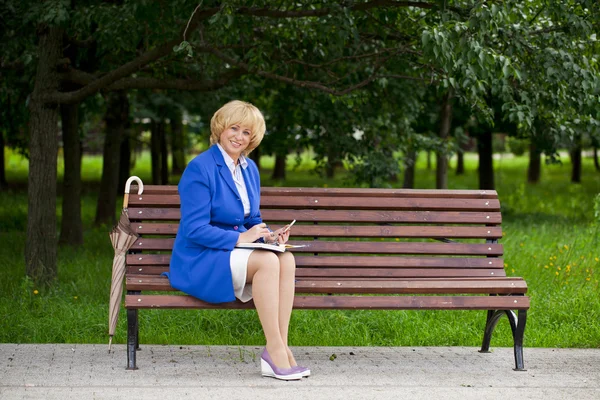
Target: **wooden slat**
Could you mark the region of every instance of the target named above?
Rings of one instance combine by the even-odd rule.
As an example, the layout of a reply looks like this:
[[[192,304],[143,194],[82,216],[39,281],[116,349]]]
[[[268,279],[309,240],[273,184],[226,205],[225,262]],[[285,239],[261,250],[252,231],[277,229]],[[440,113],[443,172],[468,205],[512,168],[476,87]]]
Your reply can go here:
[[[417,254],[440,255],[463,255],[500,256],[503,254],[502,245],[498,244],[443,243],[434,243],[412,242],[408,243],[398,242],[370,241],[293,241],[292,244],[307,246],[291,249],[295,253],[334,253],[365,254]],[[148,250],[171,250],[173,246],[174,238],[157,239],[155,238],[138,238],[131,248],[131,250],[147,251]]]
[[[295,219],[299,222],[342,222],[365,223],[394,223],[437,224],[482,224],[499,225],[502,221],[500,212],[483,213],[479,212],[453,212],[377,211],[310,210],[273,210],[265,209],[260,211],[264,221],[281,221],[288,222]],[[141,208],[131,207],[129,211],[129,218],[133,221],[178,221],[181,217],[180,209],[171,208]]]
[[[131,247],[130,251],[135,251],[160,250],[172,250],[174,243],[174,238],[165,239],[143,238],[138,238]]]
[[[129,219],[132,221],[162,220],[179,221],[181,218],[181,213],[179,208],[145,208],[129,207],[128,211]]]
[[[151,223],[142,222],[138,223],[131,223],[133,230],[139,234],[162,235],[176,235],[179,227],[179,223]]]
[[[142,194],[162,194],[171,195],[178,194],[178,189],[177,185],[144,185],[144,190]],[[136,194],[138,193],[138,185],[132,185],[130,189],[130,199]]]
[[[380,197],[403,197],[408,198],[412,197],[447,198],[497,198],[497,192],[493,190],[452,190],[430,189],[378,189],[356,188],[320,188],[298,187],[261,187],[261,196],[282,195],[292,196],[303,195],[313,196],[317,195],[324,196],[328,195],[333,196],[337,196],[372,197],[374,192]],[[144,185],[144,190],[143,194],[159,194],[174,195],[178,194],[178,189],[176,185]],[[137,185],[132,185],[130,192],[132,196],[138,192]]]
[[[395,242],[373,241],[322,241],[294,241],[289,243],[297,245],[303,245],[307,247],[295,248],[291,251],[295,253],[334,253],[367,254],[416,254],[439,255],[470,255],[501,256],[503,252],[502,244],[483,244],[451,243]]]
[[[130,195],[129,202],[129,206],[138,207],[144,207],[148,206],[152,207],[156,206],[179,207],[180,205],[180,198],[178,194],[147,194],[145,193],[141,195]]]
[[[160,265],[169,265],[171,257],[171,254],[128,254],[126,257],[126,265],[131,266],[137,267],[137,266]]]
[[[414,267],[447,268],[488,268],[503,269],[503,258],[445,257],[404,257],[390,256],[382,257],[360,256],[311,256],[299,254],[295,256],[297,266],[302,267],[336,267],[343,268],[366,267],[392,268],[405,267],[410,268]]]
[[[456,278],[479,277],[501,277],[505,276],[504,270],[494,269],[461,269],[439,268],[374,268],[296,268],[296,278],[310,278],[314,279],[329,278],[427,278]],[[127,276],[132,276],[138,274],[142,274],[148,276],[157,276],[169,271],[169,265],[162,266],[127,266]]]
[[[328,208],[362,210],[372,209],[383,210],[396,210],[417,211],[421,210],[438,211],[500,211],[500,205],[498,199],[472,199],[450,198],[412,198],[379,197],[375,195],[368,197],[340,197],[318,196],[273,196],[264,197],[261,201],[261,208],[330,209]],[[180,201],[179,195],[147,194],[129,196],[129,207],[179,207]]]
[[[511,310],[530,309],[530,299],[525,296],[303,296],[297,295],[294,299],[294,309],[351,309],[394,310],[398,309],[407,310]],[[125,295],[125,307],[132,309],[161,308],[178,309],[250,309],[254,308],[253,300],[246,303],[237,301],[229,303],[211,304],[189,296],[169,295]]]
[[[452,212],[404,211],[373,211],[365,210],[361,211],[339,210],[283,210],[261,209],[261,214],[264,221],[281,221],[285,223],[295,219],[299,222],[322,222],[331,223],[338,222],[361,223],[400,223],[423,224],[477,224],[496,225],[501,224],[502,220],[500,212]]]
[[[352,225],[340,226],[318,225],[294,225],[291,232],[293,237],[300,237],[304,236],[315,237],[367,237],[371,238],[375,237],[392,238],[466,238],[497,239],[502,238],[502,227],[446,226],[394,226],[390,225],[382,226],[362,226]],[[275,229],[280,226],[271,226]]]
[[[363,278],[358,280],[350,278],[334,279],[322,279],[298,278],[296,282],[296,293],[318,293],[325,294],[334,293],[357,294],[505,294],[526,293],[528,285],[520,278],[507,277],[463,278],[393,278]],[[166,277],[147,275],[129,275],[126,279],[127,290],[136,291],[174,291]]]
[[[323,267],[356,268],[374,267],[383,268],[420,268],[475,269],[480,268],[499,269],[503,269],[503,258],[428,257],[400,257],[390,256],[382,257],[360,256],[321,256],[295,255],[296,264],[299,268],[306,267]],[[171,256],[168,254],[131,254],[127,256],[127,265],[132,267],[145,266],[169,266]]]
[[[365,279],[360,281],[352,280],[312,280],[308,281],[298,280],[296,286],[296,293],[317,293],[378,294],[454,294],[458,293],[467,294],[505,294],[526,293],[527,287],[524,281],[509,280],[505,278],[501,280],[394,280],[387,279],[383,280]]]
[[[296,187],[263,187],[261,190],[261,197],[273,196],[333,196],[338,197],[342,196],[363,197],[383,197],[412,198],[416,197],[423,198],[459,198],[496,199],[498,196],[496,191],[492,190],[452,190],[430,189],[390,189],[344,188],[318,188]]]
[[[478,211],[491,212],[500,210],[500,205],[498,199],[455,199],[441,198],[437,199],[409,198],[382,198],[374,196],[369,198],[343,197],[295,196],[269,196],[261,199],[261,209],[280,208],[309,209],[331,209],[370,210],[374,209],[381,210],[400,211],[419,211],[423,210],[430,211]]]
[[[296,279],[317,278],[363,278],[367,279],[372,278],[455,278],[478,277],[500,277],[505,276],[504,270],[492,269],[473,269],[423,268],[296,268]]]
[[[319,225],[298,225],[294,226],[292,233],[294,238],[306,236],[313,237],[373,237],[396,238],[447,238],[451,239],[462,238],[477,238],[494,240],[502,237],[502,227],[454,226],[393,226],[389,225],[383,226],[365,226],[349,225],[341,226]],[[133,230],[139,234],[164,235],[176,235],[179,225],[175,223],[132,223]],[[270,224],[271,229],[277,229],[283,225]]]

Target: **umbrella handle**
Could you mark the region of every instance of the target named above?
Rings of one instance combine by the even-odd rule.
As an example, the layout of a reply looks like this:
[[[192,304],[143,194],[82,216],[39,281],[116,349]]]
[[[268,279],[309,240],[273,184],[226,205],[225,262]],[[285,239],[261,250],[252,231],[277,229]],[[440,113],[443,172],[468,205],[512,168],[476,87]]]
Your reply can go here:
[[[142,180],[139,177],[135,176],[131,176],[126,182],[125,187],[125,191],[123,203],[123,209],[127,208],[129,198],[130,188],[132,182],[135,181],[138,183],[138,195],[143,193],[144,187]]]

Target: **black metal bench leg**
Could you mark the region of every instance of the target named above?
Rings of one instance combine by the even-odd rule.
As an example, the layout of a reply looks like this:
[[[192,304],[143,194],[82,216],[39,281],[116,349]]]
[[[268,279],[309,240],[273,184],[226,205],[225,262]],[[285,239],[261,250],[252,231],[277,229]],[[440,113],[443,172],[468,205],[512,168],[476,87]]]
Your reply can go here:
[[[523,340],[527,317],[527,310],[518,310],[518,321],[516,327],[517,328],[513,331],[514,345],[515,367],[515,371],[527,371],[524,369],[523,348]]]
[[[484,333],[484,336],[480,353],[489,353],[490,344],[493,332],[500,318],[504,315],[504,311],[496,310],[489,310],[487,314],[486,325]]]
[[[515,371],[525,371],[524,367],[523,352],[523,340],[527,314],[527,310],[518,310],[518,317],[512,310],[490,310],[487,315],[486,326],[481,350],[479,351],[482,353],[489,353],[490,344],[493,332],[501,317],[505,314],[508,318],[513,336],[514,345]]]
[[[136,316],[136,336],[135,334],[136,340],[136,351],[140,351],[141,349],[139,345],[139,321],[137,315]]]
[[[138,347],[139,342],[138,335],[139,330],[138,317],[138,309],[127,309],[128,332],[127,333],[127,370],[137,370],[136,361],[136,351]]]

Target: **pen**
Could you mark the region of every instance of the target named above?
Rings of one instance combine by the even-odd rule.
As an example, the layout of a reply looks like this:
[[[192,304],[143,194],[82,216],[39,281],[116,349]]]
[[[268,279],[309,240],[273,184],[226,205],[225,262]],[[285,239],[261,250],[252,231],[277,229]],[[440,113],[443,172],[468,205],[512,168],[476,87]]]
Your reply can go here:
[[[290,224],[283,228],[282,233],[284,233],[291,229],[292,225],[296,222],[295,218]]]

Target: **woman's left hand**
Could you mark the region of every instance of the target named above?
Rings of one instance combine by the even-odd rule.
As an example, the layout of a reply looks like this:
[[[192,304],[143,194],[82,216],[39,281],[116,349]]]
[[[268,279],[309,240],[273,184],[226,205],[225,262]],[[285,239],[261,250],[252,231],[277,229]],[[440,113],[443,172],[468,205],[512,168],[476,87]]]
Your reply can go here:
[[[287,242],[289,239],[290,234],[290,230],[289,229],[284,232],[279,234],[277,237],[277,239],[278,243],[282,244]]]

